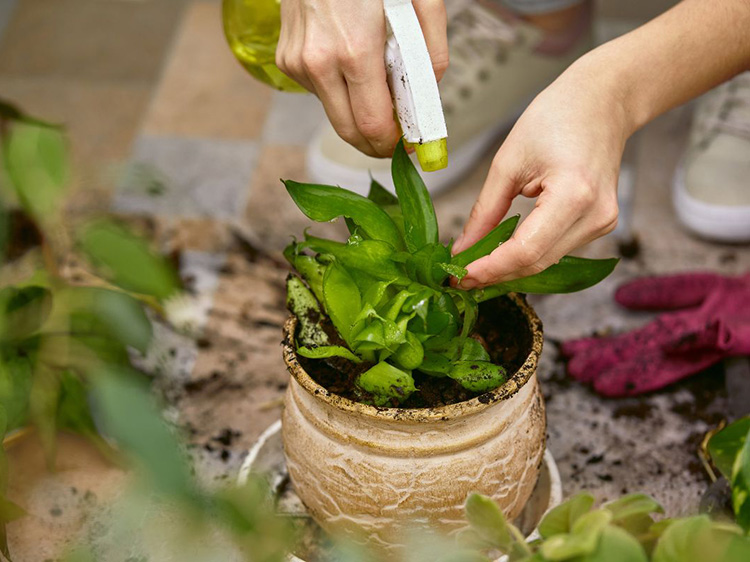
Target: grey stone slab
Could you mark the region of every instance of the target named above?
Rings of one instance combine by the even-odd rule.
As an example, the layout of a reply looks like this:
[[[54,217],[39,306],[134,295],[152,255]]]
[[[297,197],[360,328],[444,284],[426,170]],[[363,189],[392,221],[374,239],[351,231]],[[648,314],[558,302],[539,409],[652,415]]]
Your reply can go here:
[[[162,216],[209,217],[220,219],[238,218],[244,210],[251,177],[256,167],[259,152],[257,143],[252,141],[228,141],[167,137],[143,135],[136,141],[131,161],[120,182],[113,203],[113,209],[120,212],[153,214]]]
[[[276,92],[263,130],[262,139],[267,144],[273,144],[303,146],[307,145],[315,131],[326,120],[326,115],[318,98],[311,94],[299,94],[284,92]]]

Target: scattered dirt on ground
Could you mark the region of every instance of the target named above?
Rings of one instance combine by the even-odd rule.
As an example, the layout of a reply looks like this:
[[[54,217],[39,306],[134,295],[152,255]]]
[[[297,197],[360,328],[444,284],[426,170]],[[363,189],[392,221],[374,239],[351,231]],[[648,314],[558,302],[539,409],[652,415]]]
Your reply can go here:
[[[504,367],[508,373],[513,373],[523,364],[531,348],[532,334],[521,311],[505,296],[481,305],[475,333],[486,342],[493,362]],[[355,383],[358,376],[373,365],[366,363],[357,364],[340,358],[321,360],[312,360],[300,358],[301,365],[316,381],[331,392],[354,401],[371,402],[371,395],[358,388]],[[414,393],[399,406],[406,408],[420,408],[437,407],[456,403],[480,396],[483,394],[468,391],[455,381],[449,378],[437,378],[415,371],[413,375],[418,392]],[[335,345],[345,345],[329,322],[322,325]]]

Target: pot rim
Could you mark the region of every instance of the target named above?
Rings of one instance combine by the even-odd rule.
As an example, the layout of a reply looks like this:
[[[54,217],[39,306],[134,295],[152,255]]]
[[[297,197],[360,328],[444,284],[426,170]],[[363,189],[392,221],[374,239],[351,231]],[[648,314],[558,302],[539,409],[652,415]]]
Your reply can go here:
[[[384,408],[356,402],[333,393],[315,381],[305,370],[298,361],[294,342],[297,320],[296,316],[290,315],[283,327],[284,338],[282,344],[284,361],[291,376],[312,396],[341,411],[381,420],[421,422],[445,421],[478,413],[496,403],[514,396],[535,373],[543,344],[542,322],[523,296],[509,292],[506,296],[520,309],[527,321],[532,334],[531,348],[522,366],[507,379],[502,385],[475,398],[453,404],[431,408]]]

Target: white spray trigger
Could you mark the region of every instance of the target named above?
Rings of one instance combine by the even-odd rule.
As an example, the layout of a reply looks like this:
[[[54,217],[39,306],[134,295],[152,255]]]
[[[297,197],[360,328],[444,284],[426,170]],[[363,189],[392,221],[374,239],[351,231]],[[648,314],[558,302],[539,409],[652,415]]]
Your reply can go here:
[[[423,171],[432,171],[441,169],[447,166],[447,130],[442,108],[437,82],[419,21],[410,0],[383,0],[388,30],[388,35],[385,51],[385,60],[389,85],[400,124],[406,141],[415,147]]]

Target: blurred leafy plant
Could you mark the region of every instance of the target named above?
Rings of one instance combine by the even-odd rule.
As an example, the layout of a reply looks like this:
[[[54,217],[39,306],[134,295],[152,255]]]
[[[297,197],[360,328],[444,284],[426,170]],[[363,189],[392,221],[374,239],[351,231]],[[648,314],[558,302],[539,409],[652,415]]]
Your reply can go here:
[[[0,273],[0,435],[4,439],[10,433],[34,425],[43,444],[50,466],[55,460],[55,435],[60,428],[78,432],[91,440],[104,454],[114,457],[114,451],[100,435],[91,412],[89,390],[92,376],[100,369],[129,367],[129,350],[147,351],[153,331],[143,305],[162,311],[162,303],[179,292],[178,279],[164,258],[149,248],[144,241],[112,221],[102,219],[70,232],[63,222],[66,191],[70,173],[64,130],[26,115],[10,104],[0,101],[0,147],[7,188],[0,191],[0,236],[3,267]],[[10,240],[8,214],[15,204],[38,229],[41,244],[13,262],[4,259]],[[5,498],[7,478],[4,459],[0,461],[0,553],[9,558],[4,524],[23,514],[23,510]],[[61,267],[76,250],[91,264],[85,282],[68,280]]]
[[[746,532],[750,532],[750,415],[736,421],[711,437],[708,443],[708,451],[715,465],[731,485],[733,510],[737,522]]]
[[[284,255],[307,284],[292,276],[288,282],[288,303],[299,321],[298,354],[311,359],[336,358],[372,366],[358,376],[356,383],[376,405],[398,405],[416,390],[412,373],[415,369],[435,377],[450,377],[472,392],[484,392],[497,387],[507,379],[504,368],[492,362],[487,349],[472,335],[480,303],[512,291],[532,293],[565,293],[585,289],[604,279],[615,267],[617,259],[593,260],[566,256],[558,263],[534,276],[499,284],[480,290],[459,290],[448,284],[451,276],[461,280],[466,274],[466,265],[491,252],[511,237],[520,217],[510,217],[469,248],[451,257],[451,244],[440,244],[436,215],[428,191],[400,142],[393,157],[392,170],[396,197],[373,180],[368,198],[338,187],[283,181],[288,192],[301,211],[313,221],[329,221],[344,216],[351,236],[345,243],[305,235],[305,240],[288,245]],[[333,342],[323,329],[321,318],[328,317],[344,344]]]
[[[750,539],[738,525],[713,521],[706,515],[656,521],[652,515],[664,513],[662,507],[652,498],[644,494],[630,494],[593,509],[594,499],[588,492],[581,492],[547,513],[538,527],[540,538],[527,542],[517,528],[508,522],[495,502],[484,496],[473,494],[467,499],[466,512],[472,530],[462,538],[477,549],[499,551],[507,555],[509,562],[551,562],[555,561],[598,562],[740,562],[750,560]]]

